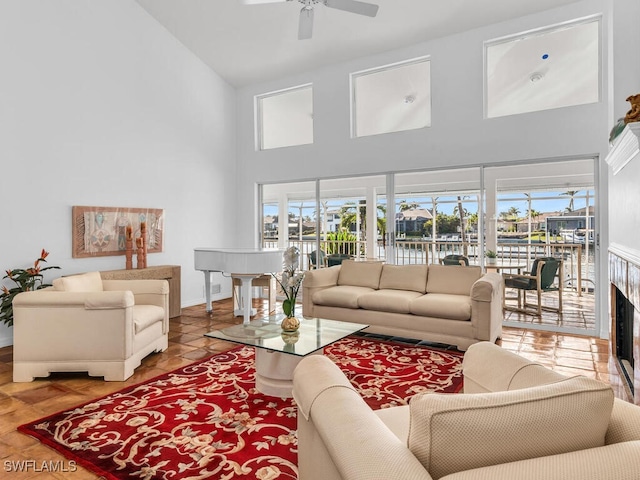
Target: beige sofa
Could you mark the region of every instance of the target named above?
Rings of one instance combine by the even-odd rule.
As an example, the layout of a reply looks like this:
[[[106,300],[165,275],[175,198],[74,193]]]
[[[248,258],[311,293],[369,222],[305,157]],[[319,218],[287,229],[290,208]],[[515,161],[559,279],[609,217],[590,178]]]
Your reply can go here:
[[[615,399],[609,385],[584,377],[565,377],[488,342],[471,345],[466,353],[463,364],[464,394],[419,394],[412,398],[409,405],[374,411],[369,408],[336,365],[326,357],[313,355],[303,359],[294,372],[293,394],[299,408],[298,423],[298,459],[300,480],[439,480],[585,480],[640,480],[640,407]]]
[[[143,358],[151,353],[167,350],[168,344],[169,287],[167,280],[102,280],[98,271],[65,277],[54,280],[53,287],[18,294],[13,301],[14,315],[13,382],[28,382],[37,377],[46,377],[52,372],[87,372],[92,376],[103,376],[106,381],[123,381],[130,377]]]
[[[378,262],[364,262],[345,260],[342,265],[307,272],[303,282],[303,316],[316,317],[368,324],[367,332],[420,339],[454,345],[462,350],[479,341],[494,341],[502,335],[502,303],[504,284],[501,275],[494,272],[483,274],[480,267],[429,265],[389,265]]]

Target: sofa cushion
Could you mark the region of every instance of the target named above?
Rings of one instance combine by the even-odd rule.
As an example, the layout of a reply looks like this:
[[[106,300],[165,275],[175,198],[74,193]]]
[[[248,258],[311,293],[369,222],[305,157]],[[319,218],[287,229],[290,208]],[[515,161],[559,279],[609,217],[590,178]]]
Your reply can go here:
[[[613,445],[606,445],[602,447],[537,458],[529,459],[459,472],[446,476],[445,480],[555,480],[579,479],[584,480],[637,480],[640,469],[640,440]]]
[[[411,301],[410,308],[410,313],[421,316],[432,317],[456,320],[471,320],[471,297],[464,295],[443,294],[435,293],[428,293]],[[446,267],[449,268],[458,268],[456,267]]]
[[[337,286],[317,291],[312,294],[312,300],[314,304],[320,305],[358,309],[358,298],[362,295],[375,291],[371,288],[345,285],[343,286]]]
[[[99,272],[89,272],[87,273],[74,275],[57,278],[52,283],[55,290],[71,292],[98,292],[103,291],[103,285],[101,276]]]
[[[154,305],[135,305],[133,308],[133,315],[134,329],[136,334],[142,331],[151,325],[157,322],[162,322],[164,318],[164,308]]]
[[[382,289],[358,296],[358,306],[364,309],[385,312],[401,313],[406,314],[410,313],[410,307],[412,300],[423,295],[414,291],[407,291],[388,289],[383,290]]]
[[[380,262],[372,262],[348,260],[344,260],[341,265],[337,284],[363,287],[374,289],[378,289],[383,264]]]
[[[411,265],[395,265],[383,264],[382,271],[380,278],[379,289],[393,289],[398,290],[413,291],[421,293],[426,293],[426,288],[428,268],[427,264]]]
[[[474,282],[482,276],[481,266],[449,266],[430,264],[429,269],[426,293],[446,293],[469,296]]]
[[[551,384],[506,392],[449,395],[445,394],[427,394],[414,396],[410,402],[410,424],[408,447],[436,480],[448,474],[481,467],[603,446],[614,399],[612,388],[602,382],[579,376]]]

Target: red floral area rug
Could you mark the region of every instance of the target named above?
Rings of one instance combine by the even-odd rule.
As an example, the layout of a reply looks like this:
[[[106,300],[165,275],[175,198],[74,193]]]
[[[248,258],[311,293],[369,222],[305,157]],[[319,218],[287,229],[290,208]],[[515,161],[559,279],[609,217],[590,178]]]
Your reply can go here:
[[[265,396],[254,389],[254,352],[252,347],[240,347],[66,411],[20,426],[17,430],[32,436],[88,469],[108,479],[180,479],[297,479],[296,405],[292,400]],[[352,336],[325,348],[325,354],[339,365],[370,406],[375,409],[408,403],[410,397],[421,392],[457,392],[462,388],[461,353]]]

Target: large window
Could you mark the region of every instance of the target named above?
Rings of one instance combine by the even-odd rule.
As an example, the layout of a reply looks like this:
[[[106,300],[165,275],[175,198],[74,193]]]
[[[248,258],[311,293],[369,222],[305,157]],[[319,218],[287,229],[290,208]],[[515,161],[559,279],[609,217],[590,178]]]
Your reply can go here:
[[[313,143],[313,92],[311,84],[266,94],[256,97],[258,149],[262,150]]]
[[[600,328],[597,282],[601,275],[597,270],[597,222],[595,162],[591,157],[501,165],[404,172],[381,175],[322,179],[303,182],[261,185],[263,246],[284,248],[294,245],[301,250],[301,269],[327,266],[343,257],[382,260],[389,264],[438,264],[448,255],[464,255],[471,265],[506,274],[529,274],[536,259],[552,256],[562,260],[561,295],[547,296],[543,301],[548,308],[559,308],[562,297],[562,315],[546,311],[541,317],[505,310],[505,325],[595,335]],[[512,289],[506,289],[505,305],[514,309],[518,304],[518,294]],[[314,264],[314,252],[324,252],[327,261]],[[497,256],[490,261],[487,254],[490,249]]]
[[[600,94],[600,23],[599,17],[491,41],[485,44],[486,76],[486,116],[489,118],[597,102]]]
[[[410,61],[351,74],[352,94],[352,137],[358,137],[423,128],[431,125],[430,62],[426,57]]]

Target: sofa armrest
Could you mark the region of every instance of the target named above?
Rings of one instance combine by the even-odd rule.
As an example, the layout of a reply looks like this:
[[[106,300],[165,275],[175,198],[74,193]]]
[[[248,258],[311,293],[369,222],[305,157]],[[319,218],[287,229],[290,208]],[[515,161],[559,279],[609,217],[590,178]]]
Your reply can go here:
[[[566,453],[541,457],[496,465],[464,471],[446,476],[443,480],[511,480],[515,478],[519,480],[582,480],[588,478],[602,480],[637,480],[640,467],[640,441],[634,441],[582,450]]]
[[[337,265],[332,267],[317,269],[306,272],[302,285],[303,316],[310,317],[314,316],[313,313],[313,307],[314,305],[311,298],[314,292],[337,285],[338,277],[341,267],[341,265]]]
[[[495,272],[488,272],[473,283],[470,294],[472,304],[471,317],[472,327],[474,331],[474,338],[481,340],[493,342],[502,335],[503,308],[504,282],[502,276]]]
[[[615,398],[609,425],[605,440],[605,444],[613,444],[630,441],[640,441],[640,406]]]
[[[298,457],[300,478],[307,480],[384,480],[395,478],[406,480],[428,480],[433,479],[403,442],[393,433],[364,401],[333,362],[324,356],[312,355],[303,359],[294,372],[293,386],[294,397],[299,406],[298,427]]]
[[[342,265],[338,265],[332,267],[317,269],[306,272],[303,282],[303,287],[309,288],[326,287],[337,285],[338,276]]]
[[[500,294],[500,301],[504,287],[504,281],[501,274],[494,272],[487,272],[473,283],[470,294],[472,300],[489,303],[495,301],[496,297]]]
[[[13,301],[14,309],[19,308],[80,308],[88,310],[101,309],[125,309],[134,305],[134,297],[132,293],[127,291],[99,292],[67,292],[47,289],[29,292],[24,292],[16,296]]]
[[[470,346],[465,353],[463,360],[464,393],[482,393],[512,390],[556,382],[566,377],[543,366],[507,350],[491,342],[480,342]]]

